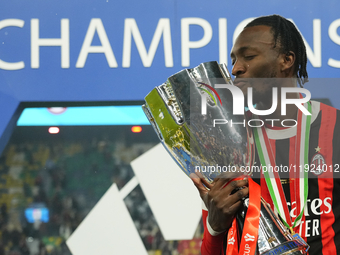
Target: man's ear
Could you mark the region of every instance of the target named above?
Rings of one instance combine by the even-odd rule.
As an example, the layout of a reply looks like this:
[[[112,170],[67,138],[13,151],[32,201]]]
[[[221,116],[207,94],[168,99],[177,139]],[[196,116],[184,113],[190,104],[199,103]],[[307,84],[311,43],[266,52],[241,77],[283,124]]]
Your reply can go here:
[[[282,55],[282,62],[281,71],[285,73],[288,77],[290,74],[293,75],[295,70],[294,69],[295,59],[296,57],[294,52],[292,51],[287,52],[289,53],[283,54]]]

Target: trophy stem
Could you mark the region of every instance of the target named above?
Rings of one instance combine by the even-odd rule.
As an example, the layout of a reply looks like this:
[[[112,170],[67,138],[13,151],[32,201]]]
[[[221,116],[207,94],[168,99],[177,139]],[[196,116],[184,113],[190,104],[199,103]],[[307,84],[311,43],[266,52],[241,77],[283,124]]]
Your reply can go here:
[[[283,254],[296,255],[306,254],[306,249],[309,247],[299,239],[293,237],[289,231],[275,214],[262,197],[261,200],[261,205],[258,235],[257,248],[256,254],[261,255],[279,255]],[[243,202],[243,209],[237,216],[238,225],[242,232],[243,227],[247,210],[249,203],[249,198],[245,198]]]

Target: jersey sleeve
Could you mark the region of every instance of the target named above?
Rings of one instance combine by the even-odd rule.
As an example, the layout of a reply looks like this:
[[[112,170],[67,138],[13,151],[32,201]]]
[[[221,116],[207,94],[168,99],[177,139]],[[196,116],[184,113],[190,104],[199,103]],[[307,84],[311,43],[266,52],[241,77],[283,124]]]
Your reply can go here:
[[[208,212],[207,207],[206,209],[203,203],[202,204],[202,217],[204,229],[202,244],[201,249],[201,254],[204,255],[224,255],[223,242],[226,232],[219,233],[215,232],[210,228],[209,232],[209,226],[207,221],[208,217]]]

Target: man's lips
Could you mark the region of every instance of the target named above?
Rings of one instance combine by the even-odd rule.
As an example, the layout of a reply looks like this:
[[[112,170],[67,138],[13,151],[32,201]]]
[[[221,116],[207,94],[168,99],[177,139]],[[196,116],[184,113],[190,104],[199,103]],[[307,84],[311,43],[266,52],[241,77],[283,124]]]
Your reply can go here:
[[[238,87],[244,86],[244,85],[248,83],[245,79],[235,79],[234,81],[234,85]]]

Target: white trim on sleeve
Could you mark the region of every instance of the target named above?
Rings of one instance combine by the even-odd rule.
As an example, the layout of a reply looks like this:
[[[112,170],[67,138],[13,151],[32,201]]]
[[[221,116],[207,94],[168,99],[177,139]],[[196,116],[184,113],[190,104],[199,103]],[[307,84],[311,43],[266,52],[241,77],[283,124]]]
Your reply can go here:
[[[212,229],[212,228],[209,223],[208,219],[209,217],[209,213],[206,219],[206,224],[208,231],[210,234],[210,235],[215,236],[219,235],[220,234],[226,232],[224,231],[218,232]]]

